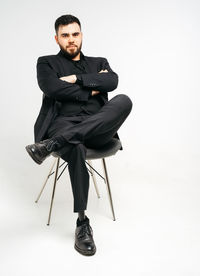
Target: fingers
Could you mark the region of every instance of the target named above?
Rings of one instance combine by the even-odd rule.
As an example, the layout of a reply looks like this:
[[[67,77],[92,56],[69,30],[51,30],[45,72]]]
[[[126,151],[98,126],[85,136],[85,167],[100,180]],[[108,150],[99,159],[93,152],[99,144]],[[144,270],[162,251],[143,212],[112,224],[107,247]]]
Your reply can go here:
[[[103,73],[104,71],[104,73],[109,71],[106,69],[104,70],[102,70],[98,73]]]
[[[92,96],[94,96],[100,93],[100,91],[97,91],[93,90],[92,92]]]
[[[65,76],[58,78],[61,80],[72,83],[75,83],[77,78],[76,79],[76,75],[67,75],[69,76]]]

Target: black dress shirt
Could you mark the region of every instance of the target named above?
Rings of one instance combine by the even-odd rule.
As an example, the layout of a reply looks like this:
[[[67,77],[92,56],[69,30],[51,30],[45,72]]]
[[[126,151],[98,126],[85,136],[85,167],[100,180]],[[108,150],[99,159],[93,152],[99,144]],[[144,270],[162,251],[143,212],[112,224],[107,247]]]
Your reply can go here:
[[[68,116],[72,116],[77,115],[75,116],[82,115],[86,115],[86,114],[90,115],[95,113],[101,108],[104,103],[101,98],[99,94],[92,96],[92,89],[90,95],[89,93],[88,101],[82,102],[82,104],[81,105],[73,104],[72,101],[69,105],[69,101],[65,102],[66,101],[61,102],[61,105],[59,113],[61,115]],[[64,56],[69,59],[75,68],[74,72],[75,72],[77,76],[77,80],[76,83],[80,85],[83,85],[82,74],[86,74],[89,69],[87,62],[86,62],[83,54],[81,52],[80,59],[81,60],[74,61],[76,60],[72,60],[65,56],[65,54],[61,51]]]

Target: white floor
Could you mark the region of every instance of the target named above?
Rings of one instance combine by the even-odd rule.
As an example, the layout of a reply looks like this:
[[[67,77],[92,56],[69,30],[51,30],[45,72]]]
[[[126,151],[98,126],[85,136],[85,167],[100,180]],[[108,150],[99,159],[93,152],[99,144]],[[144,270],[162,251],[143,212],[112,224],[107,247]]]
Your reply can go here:
[[[153,155],[149,154],[138,159],[127,160],[126,153],[120,152],[118,158],[111,158],[107,159],[115,210],[117,220],[113,222],[105,184],[98,178],[98,184],[101,196],[98,200],[92,181],[90,187],[87,214],[94,232],[94,238],[97,248],[96,254],[91,257],[81,256],[74,248],[74,236],[76,216],[72,209],[73,203],[70,182],[66,173],[59,182],[56,192],[51,224],[50,227],[46,225],[49,207],[49,203],[52,186],[52,180],[47,187],[38,204],[34,203],[41,186],[52,160],[48,160],[41,166],[37,166],[24,153],[24,162],[14,167],[14,163],[9,166],[9,162],[5,163],[5,167],[1,174],[0,210],[1,214],[0,231],[0,274],[4,276],[71,275],[123,275],[162,276],[168,275],[183,276],[200,275],[200,202],[199,198],[200,190],[199,182],[200,178],[199,168],[200,156],[163,153]],[[100,164],[95,162],[96,166],[100,169]]]

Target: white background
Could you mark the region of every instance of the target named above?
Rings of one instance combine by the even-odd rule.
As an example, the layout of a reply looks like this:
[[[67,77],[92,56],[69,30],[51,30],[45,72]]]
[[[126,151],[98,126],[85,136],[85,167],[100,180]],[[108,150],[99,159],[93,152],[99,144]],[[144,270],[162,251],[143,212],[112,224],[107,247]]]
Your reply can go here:
[[[200,34],[200,2],[196,0],[170,0],[94,1],[62,1],[21,1],[7,0],[0,3],[1,49],[0,53],[1,99],[0,104],[1,136],[0,207],[0,269],[1,275],[60,275],[71,273],[75,275],[111,275],[127,271],[133,275],[199,275],[200,243],[200,224],[199,181],[200,149],[199,112]],[[107,197],[105,185],[99,180],[101,199],[97,199],[92,182],[90,191],[87,214],[90,219],[98,252],[92,257],[82,256],[73,249],[76,215],[73,211],[73,201],[69,178],[62,178],[56,192],[51,226],[47,227],[46,224],[51,188],[50,184],[37,206],[34,202],[52,160],[46,160],[42,166],[36,165],[26,153],[24,147],[33,142],[33,126],[41,105],[42,94],[37,84],[36,75],[36,61],[39,56],[59,53],[59,49],[54,40],[54,23],[56,18],[64,14],[72,14],[78,17],[82,23],[83,39],[83,54],[91,56],[102,56],[108,58],[111,68],[119,74],[119,87],[110,94],[110,98],[119,93],[127,94],[133,100],[133,111],[118,133],[125,149],[107,160],[117,220],[113,222]]]

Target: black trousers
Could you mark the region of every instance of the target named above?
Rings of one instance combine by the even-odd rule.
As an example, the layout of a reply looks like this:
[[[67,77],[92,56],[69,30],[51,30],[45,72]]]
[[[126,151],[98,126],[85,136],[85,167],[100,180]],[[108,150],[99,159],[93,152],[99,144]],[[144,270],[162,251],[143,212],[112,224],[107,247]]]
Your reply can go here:
[[[132,108],[132,103],[129,97],[123,94],[119,94],[106,103],[97,113],[91,115],[65,116],[58,116],[52,123],[48,131],[48,137],[50,138],[61,137],[62,142],[64,140],[63,147],[57,152],[62,159],[68,162],[68,167],[74,200],[74,212],[78,212],[86,210],[87,206],[89,185],[89,176],[87,168],[85,164],[86,154],[86,147],[91,148],[99,148],[111,140],[129,114]]]

